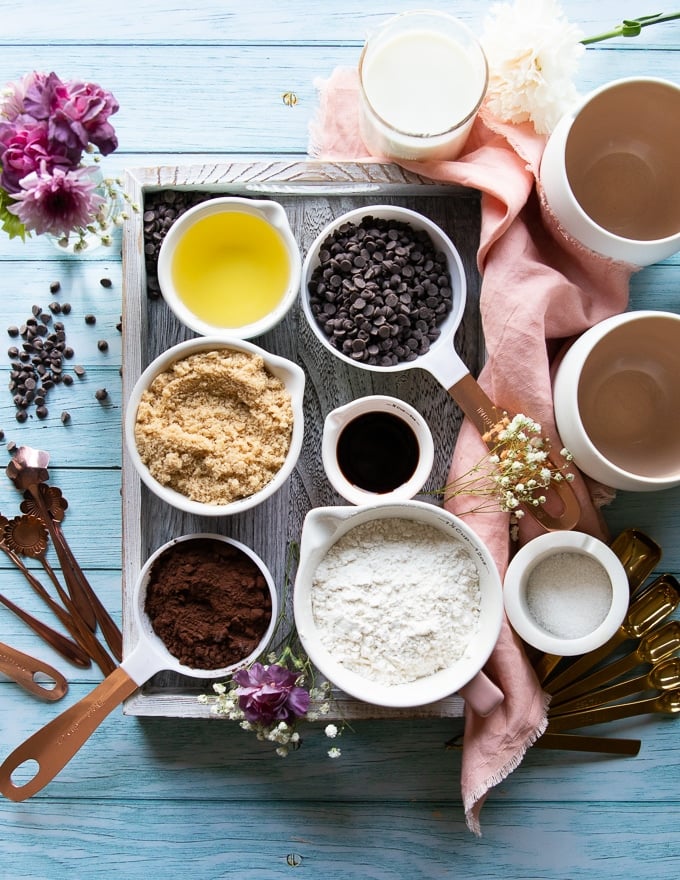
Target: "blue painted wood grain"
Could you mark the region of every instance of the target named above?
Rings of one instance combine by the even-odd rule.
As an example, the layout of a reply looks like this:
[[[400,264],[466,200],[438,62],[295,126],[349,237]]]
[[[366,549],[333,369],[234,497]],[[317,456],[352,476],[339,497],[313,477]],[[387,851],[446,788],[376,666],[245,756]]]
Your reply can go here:
[[[482,813],[484,837],[478,841],[465,829],[459,793],[461,755],[444,744],[461,729],[461,721],[362,722],[342,737],[343,758],[330,762],[322,729],[311,726],[302,749],[283,761],[236,727],[219,721],[134,719],[115,712],[55,781],[24,805],[0,800],[0,876],[5,880],[176,877],[184,873],[199,878],[282,878],[292,874],[329,880],[364,878],[563,878],[675,878],[680,850],[678,728],[669,718],[638,718],[605,727],[599,732],[642,737],[644,747],[636,760],[532,750],[519,769],[491,793]],[[0,84],[36,67],[94,79],[114,91],[122,104],[115,121],[121,148],[105,161],[107,173],[120,174],[125,167],[304,154],[317,99],[315,79],[327,77],[336,64],[354,65],[367,32],[388,15],[414,7],[408,0],[320,2],[203,0],[192,5],[162,0],[126,1],[95,7],[81,0],[37,0],[21,8],[12,0],[0,0]],[[0,388],[0,426],[8,439],[49,450],[52,478],[70,501],[64,530],[100,597],[119,620],[121,547],[120,490],[121,426],[120,339],[115,327],[121,312],[120,238],[110,248],[77,260],[65,259],[45,241],[0,241],[0,332],[50,300],[49,282],[60,279],[59,300],[73,304],[66,331],[87,379],[50,397],[50,418],[17,426],[3,378]],[[653,74],[679,80],[680,24],[648,28],[636,40],[619,39],[588,50],[581,64],[578,83],[582,92],[618,76]],[[632,524],[651,533],[665,549],[658,571],[680,572],[680,490],[649,497],[622,492],[604,513],[614,533]],[[5,754],[63,708],[37,703],[4,678],[0,680],[0,753]],[[631,307],[680,310],[680,258],[640,271],[631,282]],[[0,639],[44,658],[67,673],[71,688],[65,702],[79,700],[101,677],[98,671],[70,668],[4,608],[0,608]],[[638,2],[564,0],[566,15],[588,35],[647,12]],[[49,615],[8,561],[0,557],[0,590],[49,622]],[[450,10],[479,31],[488,6],[468,0],[428,0],[428,7]],[[14,516],[19,499],[13,486],[0,476],[0,512]],[[103,408],[93,397],[98,386],[110,390],[110,403]],[[284,106],[280,96],[291,89],[299,98],[294,108]],[[62,408],[73,414],[69,427],[58,420]],[[110,342],[106,356],[96,348],[100,337]],[[95,328],[84,323],[87,312],[98,316]],[[114,282],[109,290],[98,283],[104,275]]]

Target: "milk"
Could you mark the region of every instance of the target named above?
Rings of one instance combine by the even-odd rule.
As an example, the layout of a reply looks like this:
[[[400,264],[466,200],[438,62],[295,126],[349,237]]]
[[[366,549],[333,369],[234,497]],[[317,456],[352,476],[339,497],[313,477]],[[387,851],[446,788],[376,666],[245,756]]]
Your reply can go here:
[[[428,159],[455,158],[462,150],[485,91],[487,78],[486,62],[478,44],[464,26],[451,17],[434,13],[408,13],[390,20],[384,29],[367,43],[360,64],[361,98],[360,108],[361,134],[372,154],[405,159]]]

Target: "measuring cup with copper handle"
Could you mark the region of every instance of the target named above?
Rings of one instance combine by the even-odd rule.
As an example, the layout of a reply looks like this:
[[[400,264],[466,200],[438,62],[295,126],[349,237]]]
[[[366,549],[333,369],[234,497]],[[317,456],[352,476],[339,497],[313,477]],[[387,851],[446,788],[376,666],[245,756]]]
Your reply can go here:
[[[308,325],[323,346],[335,356],[349,365],[378,373],[393,373],[415,368],[426,370],[443,386],[483,437],[509,413],[493,403],[471,374],[455,348],[455,335],[463,316],[466,298],[466,278],[460,255],[450,239],[441,228],[420,213],[404,208],[387,205],[373,205],[352,210],[335,219],[323,229],[309,248],[303,264],[301,303]],[[359,223],[366,216],[389,220],[393,219],[405,222],[417,230],[425,230],[437,249],[446,253],[452,288],[452,309],[439,327],[440,335],[430,346],[429,350],[410,361],[404,361],[392,366],[372,365],[353,359],[331,345],[312,312],[307,289],[307,285],[312,272],[319,262],[319,253],[329,234],[346,223]],[[526,512],[538,520],[546,530],[572,529],[580,519],[580,504],[569,481],[561,480],[548,493],[550,503],[559,502],[560,511],[552,514],[542,505],[526,505]],[[498,441],[491,439],[486,442],[488,447],[495,448]]]
[[[278,599],[273,579],[262,561],[251,549],[236,541],[220,535],[200,533],[174,539],[158,549],[145,563],[136,582],[134,594],[134,615],[139,635],[138,643],[129,656],[90,693],[30,737],[7,757],[0,767],[0,793],[12,801],[22,801],[34,795],[52,780],[77,752],[110,713],[116,707],[158,672],[171,671],[194,678],[205,679],[224,678],[237,668],[248,664],[261,654],[272,637],[278,615]],[[271,619],[261,641],[250,655],[227,667],[216,669],[196,669],[185,666],[172,655],[154,631],[144,608],[149,575],[155,561],[163,552],[178,543],[194,539],[212,539],[228,543],[239,549],[255,562],[265,578],[271,598]],[[25,762],[37,762],[38,770],[30,780],[21,785],[16,785],[11,777]]]
[[[43,661],[0,642],[0,672],[6,675],[31,694],[43,700],[52,702],[61,699],[66,693],[68,689],[68,683],[65,677],[55,668]]]
[[[676,716],[680,715],[680,689],[662,692],[650,698],[575,712],[551,718],[547,729],[549,733],[564,731],[644,714],[661,713]]]
[[[653,690],[664,691],[680,689],[680,657],[670,657],[652,666],[648,672],[581,696],[550,708],[550,718],[571,712],[584,710],[607,704],[631,695]]]
[[[622,625],[612,638],[601,647],[582,656],[546,684],[543,689],[554,695],[553,703],[562,702],[562,692],[569,686],[607,657],[618,647],[629,640],[640,639],[655,628],[673,612],[680,604],[680,584],[672,574],[662,574],[634,600]]]

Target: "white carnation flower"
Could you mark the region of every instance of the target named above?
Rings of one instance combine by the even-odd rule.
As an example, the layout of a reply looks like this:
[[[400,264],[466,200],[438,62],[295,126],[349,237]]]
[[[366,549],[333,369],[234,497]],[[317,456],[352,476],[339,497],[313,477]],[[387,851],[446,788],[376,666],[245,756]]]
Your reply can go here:
[[[516,123],[531,121],[539,134],[549,134],[561,117],[578,100],[578,93],[572,80],[585,47],[581,42],[583,35],[578,27],[569,23],[556,0],[515,0],[514,4],[505,3],[495,4],[486,18],[481,42],[489,63],[489,83],[486,102],[491,113],[501,121]]]

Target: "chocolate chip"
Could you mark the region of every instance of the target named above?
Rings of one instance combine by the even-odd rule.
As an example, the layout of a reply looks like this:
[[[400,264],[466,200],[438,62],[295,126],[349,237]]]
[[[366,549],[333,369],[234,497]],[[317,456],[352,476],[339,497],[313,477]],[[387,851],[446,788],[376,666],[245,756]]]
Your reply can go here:
[[[15,326],[11,326],[7,328],[8,335],[11,337],[15,337],[19,336],[19,328]]]
[[[109,346],[108,342],[104,339],[100,339],[97,344],[98,349],[102,352],[106,352],[108,350]]]
[[[90,325],[94,325],[96,322],[96,316],[92,314],[86,314],[84,318],[86,324]]]
[[[100,402],[106,400],[108,397],[108,393],[105,388],[101,388],[96,390],[95,394],[95,398]]]
[[[110,278],[106,277],[102,277],[100,280],[100,285],[105,288],[111,288],[112,286],[112,282]]]
[[[78,377],[82,377],[85,376],[86,372],[84,367],[80,365],[76,365],[74,368],[74,372]]]
[[[66,315],[70,313],[72,309],[71,304],[67,302],[66,302],[62,304],[61,308],[61,312]]]
[[[61,288],[60,282],[58,280],[56,281],[52,281],[50,284],[49,288],[51,293],[56,294]]]
[[[71,420],[71,416],[69,412],[67,411],[62,411],[61,416],[60,414],[60,419],[63,424],[68,424]]]
[[[15,416],[17,422],[22,423],[27,421],[28,415],[26,411],[22,409],[16,411]]]

